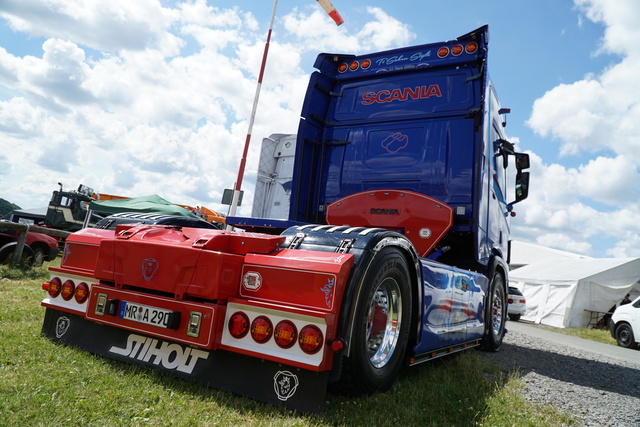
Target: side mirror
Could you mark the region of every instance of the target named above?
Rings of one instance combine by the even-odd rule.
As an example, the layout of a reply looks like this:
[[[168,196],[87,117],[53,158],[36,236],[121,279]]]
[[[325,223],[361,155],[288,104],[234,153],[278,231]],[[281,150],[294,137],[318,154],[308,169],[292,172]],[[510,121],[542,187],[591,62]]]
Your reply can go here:
[[[516,159],[516,167],[518,171],[521,171],[530,167],[530,164],[529,155],[524,153],[515,153]]]
[[[516,176],[515,189],[515,195],[516,199],[514,203],[517,203],[527,198],[528,197],[529,183],[529,172],[521,172],[519,171]]]

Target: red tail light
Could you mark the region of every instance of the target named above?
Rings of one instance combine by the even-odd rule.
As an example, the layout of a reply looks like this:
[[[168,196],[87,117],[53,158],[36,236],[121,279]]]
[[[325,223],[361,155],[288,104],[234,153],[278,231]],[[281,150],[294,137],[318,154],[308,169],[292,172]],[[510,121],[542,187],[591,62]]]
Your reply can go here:
[[[313,325],[308,325],[303,328],[300,332],[299,341],[300,347],[305,353],[310,354],[314,354],[318,352],[321,348],[323,343],[323,335],[320,329]]]
[[[60,293],[62,286],[60,279],[56,277],[56,278],[51,279],[48,284],[48,294],[52,297],[57,297]]]
[[[77,303],[81,304],[85,302],[87,299],[89,295],[89,288],[87,284],[83,282],[76,287],[76,288],[74,296]]]
[[[466,45],[465,50],[467,53],[471,54],[476,52],[478,48],[478,44],[475,42],[471,42]]]
[[[274,333],[274,338],[277,345],[282,348],[286,349],[292,347],[296,341],[297,337],[297,329],[293,323],[286,320],[284,320],[279,322],[276,326]]]
[[[439,48],[437,52],[438,57],[442,58],[446,57],[449,53],[449,48],[445,46],[444,46],[440,48]]]
[[[464,49],[462,45],[458,44],[459,45],[454,45],[451,49],[451,53],[455,56],[456,56],[460,55],[463,51]]]
[[[235,312],[230,318],[228,324],[229,333],[235,338],[238,339],[244,338],[247,334],[249,330],[249,318],[245,313],[241,312]]]
[[[254,340],[258,343],[264,343],[268,341],[271,337],[273,332],[273,327],[271,321],[265,316],[257,316],[253,321],[251,325],[251,335]]]
[[[73,281],[71,280],[66,280],[62,286],[61,293],[62,298],[66,301],[70,300],[73,296],[75,289],[75,285]]]

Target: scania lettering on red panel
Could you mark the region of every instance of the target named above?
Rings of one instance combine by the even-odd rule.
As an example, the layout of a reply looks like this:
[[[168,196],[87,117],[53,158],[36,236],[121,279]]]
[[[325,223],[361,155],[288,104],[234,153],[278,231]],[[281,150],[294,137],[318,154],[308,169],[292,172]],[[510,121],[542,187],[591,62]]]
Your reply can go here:
[[[367,92],[362,95],[362,105],[369,105],[375,103],[383,103],[397,101],[406,101],[409,99],[416,100],[429,98],[433,96],[438,97],[442,97],[442,93],[437,83],[429,86],[424,85],[413,88],[409,88],[388,90],[383,90],[376,92]]]

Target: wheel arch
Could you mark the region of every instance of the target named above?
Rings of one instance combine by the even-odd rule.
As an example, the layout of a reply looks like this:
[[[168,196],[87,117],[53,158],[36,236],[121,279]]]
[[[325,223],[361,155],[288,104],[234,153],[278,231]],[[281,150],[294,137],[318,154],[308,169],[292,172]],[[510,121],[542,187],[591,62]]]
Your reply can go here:
[[[419,317],[417,313],[422,296],[422,289],[419,285],[421,274],[419,263],[419,256],[410,241],[401,235],[388,235],[381,238],[370,251],[370,254],[360,268],[354,269],[351,275],[341,310],[338,335],[344,340],[345,346],[343,355],[349,356],[351,351],[351,342],[356,318],[355,313],[359,302],[363,297],[362,292],[364,280],[378,253],[386,248],[395,248],[406,259],[410,272],[410,287],[412,291],[412,301],[410,325],[410,345],[414,344],[417,339],[418,321]]]
[[[504,280],[504,286],[506,294],[508,294],[508,276],[509,268],[507,263],[500,253],[496,253],[491,256],[485,275],[491,280],[496,272],[502,273]]]
[[[35,253],[36,250],[40,250],[44,252],[45,256],[48,253],[50,246],[44,242],[40,241],[35,241],[28,245],[32,250]]]

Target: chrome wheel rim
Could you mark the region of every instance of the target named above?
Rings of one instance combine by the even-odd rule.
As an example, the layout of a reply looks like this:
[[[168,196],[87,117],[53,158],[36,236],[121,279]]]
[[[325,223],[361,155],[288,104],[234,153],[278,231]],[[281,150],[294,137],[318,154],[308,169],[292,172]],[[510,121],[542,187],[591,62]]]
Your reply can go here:
[[[397,345],[402,319],[401,313],[402,309],[402,302],[399,285],[393,278],[385,278],[376,288],[370,301],[366,321],[366,345],[370,363],[376,368],[384,367],[388,362],[392,355]]]
[[[500,335],[503,322],[504,304],[502,282],[495,284],[492,301],[491,308],[491,324],[493,333],[496,337]]]

